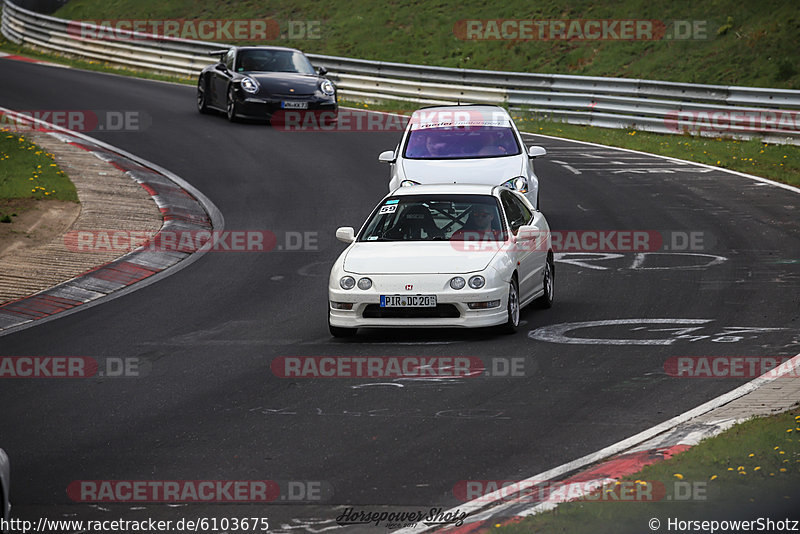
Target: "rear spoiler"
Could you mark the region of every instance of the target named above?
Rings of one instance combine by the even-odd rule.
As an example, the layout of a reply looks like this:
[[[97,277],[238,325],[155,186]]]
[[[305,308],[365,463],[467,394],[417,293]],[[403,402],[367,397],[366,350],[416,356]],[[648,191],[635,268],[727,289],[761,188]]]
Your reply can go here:
[[[208,52],[207,55],[212,56],[220,56],[224,55],[228,53],[229,49],[223,49],[225,50],[220,50],[212,51]]]

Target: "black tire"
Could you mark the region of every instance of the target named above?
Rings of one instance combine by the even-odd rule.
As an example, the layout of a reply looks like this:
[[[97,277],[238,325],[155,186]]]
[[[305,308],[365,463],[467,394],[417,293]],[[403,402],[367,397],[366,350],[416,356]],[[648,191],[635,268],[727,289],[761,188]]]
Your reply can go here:
[[[340,338],[346,338],[355,336],[357,332],[357,328],[352,328],[340,327],[334,326],[330,324],[330,309],[328,312],[328,324],[330,333],[333,337]]]
[[[538,308],[547,309],[552,307],[554,299],[555,277],[555,273],[554,262],[552,253],[549,253],[547,259],[545,267],[545,272],[543,278],[543,286],[544,294],[535,301],[535,303]]]
[[[206,114],[210,112],[208,105],[207,98],[206,83],[202,78],[198,81],[197,94],[197,107],[200,114]]]
[[[238,108],[236,99],[235,94],[234,88],[231,84],[228,89],[227,93],[226,104],[226,116],[230,122],[237,122],[238,120],[237,116]]]
[[[520,306],[518,284],[515,276],[509,284],[509,295],[507,301],[507,322],[499,327],[499,332],[506,334],[512,334],[516,333],[519,325],[520,315]]]

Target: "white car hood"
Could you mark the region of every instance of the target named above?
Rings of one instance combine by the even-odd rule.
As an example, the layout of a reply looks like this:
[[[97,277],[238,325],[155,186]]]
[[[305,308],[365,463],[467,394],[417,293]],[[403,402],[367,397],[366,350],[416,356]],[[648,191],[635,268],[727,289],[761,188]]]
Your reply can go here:
[[[495,250],[459,250],[458,243],[447,241],[440,242],[357,242],[346,253],[343,266],[345,271],[358,274],[418,274],[447,273],[460,274],[480,271],[486,268],[497,253],[497,247],[489,247]]]
[[[521,175],[525,176],[523,164],[526,160],[524,155],[502,157],[455,160],[413,160],[403,159],[399,160],[405,178],[422,184],[437,183],[470,183],[499,185],[507,180]]]

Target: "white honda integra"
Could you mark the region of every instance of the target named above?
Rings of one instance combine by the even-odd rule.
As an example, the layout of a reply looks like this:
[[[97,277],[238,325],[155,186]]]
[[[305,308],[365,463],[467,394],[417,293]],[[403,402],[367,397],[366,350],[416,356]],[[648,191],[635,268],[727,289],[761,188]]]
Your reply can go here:
[[[547,154],[542,146],[526,147],[512,118],[503,107],[491,105],[448,105],[428,107],[416,110],[411,116],[401,139],[396,149],[379,154],[379,161],[391,164],[389,191],[401,186],[438,183],[473,183],[506,186],[524,194],[533,206],[539,210],[539,180],[534,172],[533,159]]]
[[[443,184],[398,188],[380,202],[357,234],[352,226],[339,228],[336,233],[338,239],[349,244],[332,267],[329,279],[329,325],[332,336],[340,337],[354,335],[358,327],[483,327],[500,325],[503,331],[514,332],[519,324],[520,308],[534,301],[546,309],[552,305],[554,290],[554,266],[549,227],[543,214],[533,208],[522,194],[500,186],[456,184]]]

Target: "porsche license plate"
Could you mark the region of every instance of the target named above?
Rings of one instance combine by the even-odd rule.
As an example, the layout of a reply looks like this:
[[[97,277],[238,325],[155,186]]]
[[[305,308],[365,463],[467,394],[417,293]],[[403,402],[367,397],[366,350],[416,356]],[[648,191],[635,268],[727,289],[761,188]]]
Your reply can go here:
[[[408,296],[404,295],[380,295],[380,307],[436,307],[437,303],[436,295],[412,295]]]
[[[308,102],[302,101],[286,101],[282,102],[282,109],[308,109]]]

